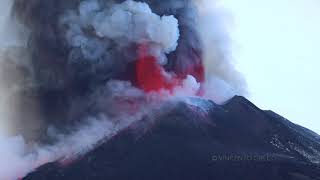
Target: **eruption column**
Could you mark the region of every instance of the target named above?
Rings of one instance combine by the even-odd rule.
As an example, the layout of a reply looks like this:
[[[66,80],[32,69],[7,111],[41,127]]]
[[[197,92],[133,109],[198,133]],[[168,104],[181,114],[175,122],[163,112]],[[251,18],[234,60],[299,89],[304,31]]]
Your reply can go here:
[[[153,55],[148,55],[147,51],[149,50],[148,45],[140,45],[138,48],[138,59],[136,63],[136,78],[138,87],[142,89],[146,92],[155,91],[159,91],[162,89],[170,90],[170,91],[176,86],[180,84],[181,80],[177,78],[165,71],[163,67],[158,63],[156,57],[152,56]]]

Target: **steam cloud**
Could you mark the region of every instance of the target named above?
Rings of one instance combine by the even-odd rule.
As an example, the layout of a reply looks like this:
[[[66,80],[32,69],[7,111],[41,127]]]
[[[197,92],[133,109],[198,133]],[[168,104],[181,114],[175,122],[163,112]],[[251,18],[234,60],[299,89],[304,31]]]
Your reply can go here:
[[[227,35],[221,21],[223,17],[217,4],[209,0],[146,0],[137,2],[132,0],[68,0],[4,0],[0,5],[4,10],[0,20],[0,59],[1,87],[0,110],[2,117],[0,121],[0,179],[18,179],[45,163],[58,160],[63,164],[90,150],[100,143],[110,138],[119,131],[146,116],[150,118],[163,109],[163,104],[182,100],[189,96],[200,96],[211,99],[218,103],[222,103],[235,94],[245,95],[246,91],[245,81],[235,69],[228,48]]]
[[[70,61],[75,61],[74,57],[84,57],[85,60],[94,60],[98,61],[103,58],[113,64],[112,60],[122,60],[110,58],[113,48],[118,48],[120,49],[134,43],[140,44],[145,43],[152,44],[154,49],[154,55],[158,56],[158,59],[165,58],[164,53],[170,53],[176,49],[179,36],[178,21],[174,16],[163,16],[161,17],[153,13],[150,8],[146,3],[136,2],[130,0],[122,3],[113,5],[107,9],[103,9],[96,0],[81,2],[78,11],[69,11],[67,15],[62,18],[62,24],[65,24],[68,28],[65,39],[73,49],[71,51]],[[93,35],[86,34],[83,32],[90,30],[88,29],[92,28]],[[81,55],[76,52],[80,49],[81,51]]]

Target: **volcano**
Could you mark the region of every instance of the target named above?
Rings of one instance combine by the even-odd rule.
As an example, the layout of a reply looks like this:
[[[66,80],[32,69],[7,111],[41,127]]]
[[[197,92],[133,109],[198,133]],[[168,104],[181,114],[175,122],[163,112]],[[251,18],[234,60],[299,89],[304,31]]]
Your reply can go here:
[[[269,180],[320,180],[320,136],[309,130],[293,123],[271,111],[263,111],[243,97],[236,96],[223,105],[217,105],[211,101],[198,98],[192,98],[178,103],[162,113],[158,114],[154,120],[144,119],[134,123],[128,128],[123,130],[109,140],[101,143],[98,147],[69,164],[61,164],[61,162],[54,162],[44,165],[28,175],[23,180],[47,180],[96,179],[125,180],[129,179],[144,180],[162,180],[166,179],[177,180],[181,179],[188,180]]]

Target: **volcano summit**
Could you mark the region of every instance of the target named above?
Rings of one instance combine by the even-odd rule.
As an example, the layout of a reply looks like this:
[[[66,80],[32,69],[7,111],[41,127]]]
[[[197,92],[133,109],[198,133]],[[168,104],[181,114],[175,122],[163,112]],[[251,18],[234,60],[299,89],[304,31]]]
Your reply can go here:
[[[318,180],[320,176],[320,136],[311,131],[289,121],[271,111],[262,111],[244,98],[238,96],[233,98],[224,105],[217,105],[211,101],[193,98],[185,102],[181,102],[158,116],[152,121],[145,119],[140,120],[88,153],[68,165],[64,165],[58,162],[50,163],[39,168],[23,179],[28,180],[54,180],[87,179],[115,179],[120,180],[135,179],[139,180],[182,179],[189,180],[193,179],[210,180],[214,179],[225,180],[245,180],[249,179],[258,180]]]

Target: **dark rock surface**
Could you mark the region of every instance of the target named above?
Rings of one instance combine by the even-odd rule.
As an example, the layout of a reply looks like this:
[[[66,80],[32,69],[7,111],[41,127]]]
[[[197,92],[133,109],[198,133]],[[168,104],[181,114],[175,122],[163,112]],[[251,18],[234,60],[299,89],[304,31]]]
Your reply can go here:
[[[320,136],[307,129],[292,123],[284,118],[270,111],[263,111],[244,98],[237,96],[225,104],[220,106],[210,101],[198,99],[191,99],[189,103],[181,102],[174,108],[160,115],[153,121],[142,120],[134,124],[129,128],[121,132],[111,139],[67,166],[62,166],[58,163],[52,163],[44,165],[23,179],[28,180],[112,180],[237,180],[320,180]]]

